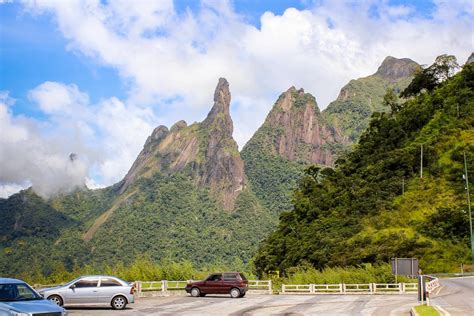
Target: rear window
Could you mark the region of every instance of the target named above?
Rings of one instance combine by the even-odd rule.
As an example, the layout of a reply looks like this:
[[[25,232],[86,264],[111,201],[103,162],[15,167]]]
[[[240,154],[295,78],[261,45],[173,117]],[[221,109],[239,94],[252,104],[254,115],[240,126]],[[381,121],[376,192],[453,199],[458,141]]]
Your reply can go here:
[[[122,286],[122,284],[116,280],[115,279],[107,278],[103,278],[102,277],[100,286],[103,287],[120,286]]]
[[[247,279],[243,273],[240,273],[240,278],[241,276],[242,280],[247,280]]]
[[[224,274],[223,277],[225,281],[229,281],[240,280],[240,277],[236,274]]]

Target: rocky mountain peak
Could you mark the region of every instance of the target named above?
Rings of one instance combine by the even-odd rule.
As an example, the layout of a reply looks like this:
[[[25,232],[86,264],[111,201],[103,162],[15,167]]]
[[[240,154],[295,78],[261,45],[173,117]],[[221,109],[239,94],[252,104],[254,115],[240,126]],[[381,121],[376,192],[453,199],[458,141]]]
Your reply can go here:
[[[155,173],[170,174],[184,172],[193,177],[197,185],[208,187],[221,203],[224,209],[233,210],[235,199],[243,189],[245,178],[243,163],[239,153],[237,144],[232,137],[233,125],[229,110],[231,96],[227,79],[220,78],[214,94],[214,104],[206,119],[201,123],[195,123],[189,126],[185,121],[178,121],[169,130],[164,126],[158,126],[147,140],[143,149],[120,185],[119,193],[124,193],[139,177],[152,177]]]
[[[177,122],[170,128],[171,133],[172,132],[177,131],[182,129],[186,127],[187,127],[187,125],[186,121],[182,120],[181,120]]]
[[[400,78],[410,76],[421,66],[409,58],[404,58],[398,59],[391,56],[387,56],[384,60],[380,66],[375,74],[376,75],[392,80],[396,80]]]
[[[233,125],[232,120],[230,116],[230,106],[231,94],[229,89],[229,85],[228,81],[224,78],[219,78],[217,86],[214,93],[214,104],[211,110],[204,121],[203,120],[203,125],[207,128],[213,128],[217,127],[227,132],[226,135],[231,136],[233,132]]]
[[[343,141],[335,130],[327,124],[321,114],[314,97],[309,93],[305,93],[304,89],[297,89],[291,86],[288,90],[281,94],[262,126],[256,133],[246,146],[245,150],[253,146],[260,147],[273,155],[278,155],[287,158],[288,160],[306,163],[314,163],[326,165],[332,165],[334,160],[333,145]]]

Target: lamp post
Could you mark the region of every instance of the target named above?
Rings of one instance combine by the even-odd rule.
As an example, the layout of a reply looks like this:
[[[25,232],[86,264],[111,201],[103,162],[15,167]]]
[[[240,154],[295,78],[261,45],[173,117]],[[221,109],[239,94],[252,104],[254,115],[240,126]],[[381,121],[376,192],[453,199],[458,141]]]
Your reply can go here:
[[[474,241],[472,223],[471,205],[470,198],[469,184],[468,177],[467,163],[466,156],[465,152],[463,153],[464,157],[464,163],[465,171],[464,176],[463,174],[466,184],[467,196],[468,208],[468,212],[470,228],[470,234],[471,248],[472,262],[474,265]]]

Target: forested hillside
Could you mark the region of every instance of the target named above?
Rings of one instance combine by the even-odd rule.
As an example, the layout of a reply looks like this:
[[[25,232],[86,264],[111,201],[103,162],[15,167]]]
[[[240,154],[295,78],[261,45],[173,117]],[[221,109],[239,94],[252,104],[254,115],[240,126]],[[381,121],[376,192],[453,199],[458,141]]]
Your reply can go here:
[[[397,106],[392,106],[392,113],[376,113],[372,116],[369,127],[362,135],[358,144],[353,151],[337,160],[336,169],[313,167],[308,168],[295,193],[292,211],[283,213],[277,230],[269,236],[259,249],[254,262],[260,274],[270,270],[284,271],[290,267],[309,264],[317,267],[354,265],[366,262],[386,262],[393,257],[418,257],[426,272],[434,271],[438,272],[452,270],[462,263],[470,260],[469,235],[465,183],[462,177],[464,171],[463,156],[465,152],[470,179],[474,179],[474,64],[471,63],[455,76],[439,85],[431,91],[414,90],[418,95]],[[424,159],[420,163],[422,146]]]
[[[399,59],[389,56],[384,59],[377,72],[372,75],[358,79],[352,80],[342,88],[338,97],[335,101],[331,102],[323,112],[326,119],[336,128],[340,129],[342,134],[346,137],[348,142],[353,143],[357,142],[361,134],[367,129],[372,112],[389,112],[390,108],[382,102],[387,89],[391,89],[398,93],[407,87],[413,78],[414,73],[420,69],[420,65],[408,58],[403,58]]]

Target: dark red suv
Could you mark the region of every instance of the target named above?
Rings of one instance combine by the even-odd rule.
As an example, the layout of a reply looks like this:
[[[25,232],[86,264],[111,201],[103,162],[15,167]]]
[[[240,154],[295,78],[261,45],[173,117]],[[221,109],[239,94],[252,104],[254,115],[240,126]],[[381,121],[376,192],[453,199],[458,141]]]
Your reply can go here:
[[[200,281],[188,283],[185,289],[187,293],[189,293],[194,297],[204,296],[207,294],[229,294],[233,298],[244,297],[248,289],[248,281],[243,273],[235,272],[225,272],[223,273],[214,273],[208,276],[204,281]]]

